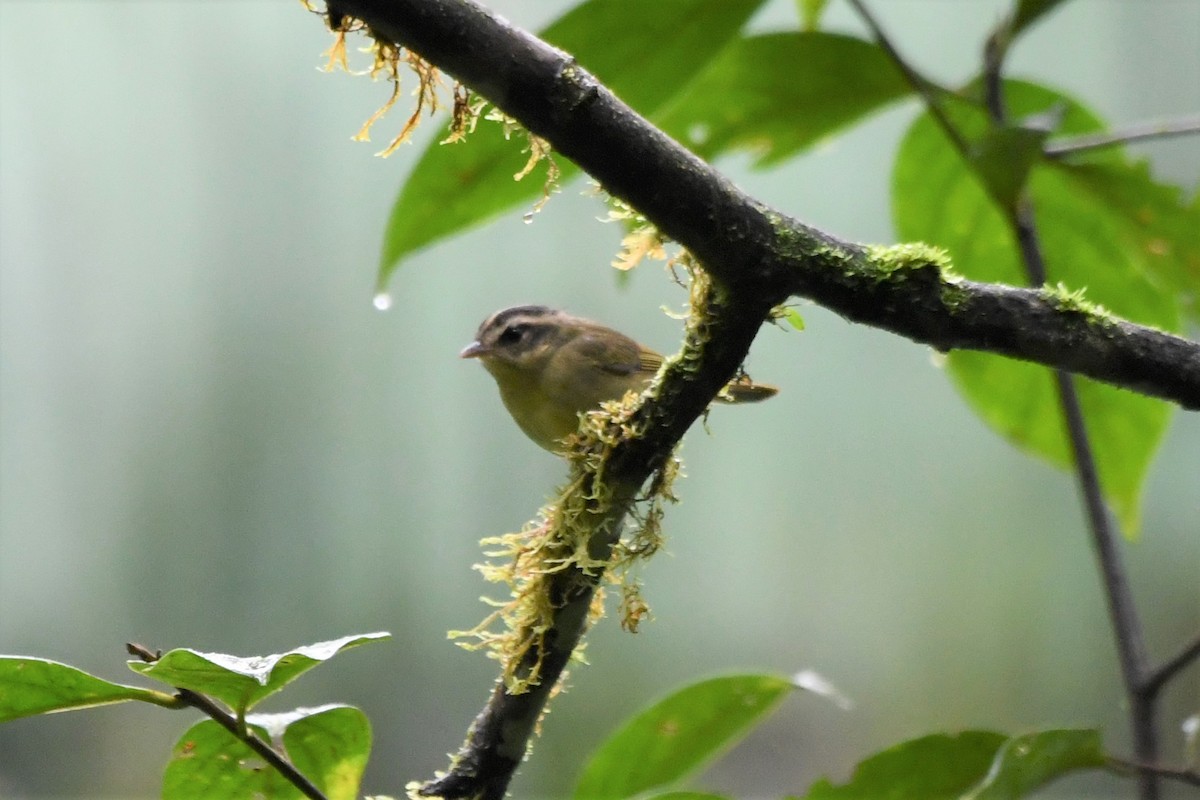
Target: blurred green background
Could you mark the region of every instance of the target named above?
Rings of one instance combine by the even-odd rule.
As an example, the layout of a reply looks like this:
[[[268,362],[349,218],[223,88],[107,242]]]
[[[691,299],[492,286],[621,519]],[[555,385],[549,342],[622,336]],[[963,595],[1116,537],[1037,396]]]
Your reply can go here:
[[[400,107],[376,127],[370,146],[349,139],[388,94],[387,85],[317,71],[331,36],[296,2],[0,2],[0,651],[58,659],[124,681],[124,641],[256,655],[358,631],[392,630],[393,642],[361,649],[306,677],[270,708],[343,700],[361,706],[374,722],[376,746],[363,791],[392,794],[443,767],[490,688],[496,664],[447,643],[446,632],[481,619],[478,538],[519,528],[563,477],[561,463],[526,440],[506,416],[486,373],[454,356],[488,312],[518,302],[546,302],[607,322],[664,351],[675,347],[679,326],[658,308],[680,309],[686,297],[651,263],[620,289],[609,266],[621,235],[583,183],[570,184],[527,226],[519,208],[493,224],[418,255],[392,281],[393,310],[380,314],[370,304],[383,221],[421,145],[373,158],[407,115]],[[747,797],[799,792],[821,774],[842,780],[861,757],[910,736],[974,726],[1015,732],[1039,726],[1102,725],[1113,750],[1126,751],[1126,726],[1113,646],[1072,478],[1022,456],[966,412],[927,349],[807,306],[807,331],[764,330],[749,362],[754,375],[785,390],[762,407],[717,411],[685,441],[681,504],[667,515],[668,548],[643,571],[656,620],[631,637],[609,618],[592,633],[588,667],[575,669],[514,789],[519,796],[560,797],[586,753],[621,719],[678,684],[728,670],[818,670],[856,702],[850,712],[802,694],[705,776],[705,785]],[[1049,19],[1015,48],[1012,71],[1073,92],[1116,126],[1200,109],[1200,2],[1081,0]],[[0,798],[153,797],[172,743],[195,715],[125,706],[21,721],[0,727]],[[1126,550],[1152,653],[1162,658],[1200,630],[1200,416],[1178,414],[1148,483],[1142,541]],[[772,173],[750,172],[743,157],[721,164],[750,194],[849,240],[891,242],[887,190],[894,143],[915,110],[906,103]],[[872,3],[907,55],[935,78],[954,83],[971,75],[984,34],[1007,6],[1000,1],[890,0]],[[1200,147],[1194,137],[1138,145],[1162,177],[1194,188],[1200,175]],[[1164,694],[1165,758],[1180,759],[1180,721],[1200,709],[1200,669],[1194,666]],[[1129,796],[1130,785],[1095,775],[1052,786],[1045,797]],[[492,5],[519,25],[539,28],[568,3],[496,0]],[[776,1],[752,23],[761,30],[793,24],[793,3]],[[845,7],[834,2],[826,19],[833,29],[862,32]],[[422,126],[418,141],[441,135],[441,122]]]

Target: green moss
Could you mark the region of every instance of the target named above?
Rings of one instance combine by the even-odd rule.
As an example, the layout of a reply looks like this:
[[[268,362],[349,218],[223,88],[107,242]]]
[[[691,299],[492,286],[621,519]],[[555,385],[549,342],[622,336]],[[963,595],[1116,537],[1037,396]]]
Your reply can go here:
[[[954,285],[944,285],[939,294],[939,298],[943,307],[951,314],[956,314],[970,307],[971,294],[966,290]]]
[[[866,248],[866,265],[860,272],[869,275],[875,275],[879,281],[894,279],[915,271],[924,272],[934,269],[943,280],[950,271],[951,261],[945,250],[919,242],[888,245],[871,245]]]
[[[1101,305],[1085,299],[1085,289],[1070,290],[1065,284],[1060,282],[1054,286],[1043,286],[1039,291],[1040,295],[1058,311],[1075,313],[1086,317],[1088,321],[1097,324],[1111,324],[1115,319],[1111,313]]]
[[[838,264],[854,262],[856,255],[855,251],[842,243],[830,239],[815,229],[810,229],[791,218],[776,212],[765,211],[764,215],[771,225],[775,236],[775,242],[781,256],[787,258],[810,260],[831,267]]]
[[[965,279],[953,270],[948,264],[941,269],[941,276],[942,280],[939,292],[939,299],[943,308],[952,315],[971,308],[972,293],[961,285]]]
[[[878,284],[888,282],[897,283],[918,278],[937,285],[940,302],[947,311],[956,313],[970,307],[971,293],[961,286],[964,279],[953,270],[950,256],[944,249],[921,242],[866,246],[860,250],[824,238],[820,232],[798,228],[794,220],[779,214],[768,214],[784,256],[812,261],[823,268],[840,271],[847,279]]]

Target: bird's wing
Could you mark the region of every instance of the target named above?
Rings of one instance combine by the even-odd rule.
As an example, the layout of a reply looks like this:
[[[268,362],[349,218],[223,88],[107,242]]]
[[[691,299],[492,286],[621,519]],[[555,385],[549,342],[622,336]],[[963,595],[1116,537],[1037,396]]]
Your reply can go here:
[[[634,340],[613,331],[605,330],[602,335],[586,333],[578,337],[574,343],[578,353],[584,356],[599,369],[609,374],[625,376],[639,373],[654,374],[662,364],[662,356],[637,344]]]

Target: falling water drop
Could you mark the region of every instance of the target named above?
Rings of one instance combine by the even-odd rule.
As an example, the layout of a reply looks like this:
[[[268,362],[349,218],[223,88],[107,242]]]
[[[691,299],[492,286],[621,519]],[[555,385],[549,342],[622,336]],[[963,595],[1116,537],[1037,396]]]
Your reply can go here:
[[[532,223],[534,219],[534,211],[527,211],[523,216],[523,222],[528,225]]]
[[[372,303],[375,308],[380,311],[387,311],[391,307],[393,302],[392,298],[387,292],[381,291],[374,296]]]

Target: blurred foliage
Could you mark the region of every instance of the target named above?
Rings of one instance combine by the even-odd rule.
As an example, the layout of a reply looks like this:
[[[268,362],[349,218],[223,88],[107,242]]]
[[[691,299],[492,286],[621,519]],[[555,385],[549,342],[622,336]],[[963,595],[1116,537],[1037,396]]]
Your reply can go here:
[[[369,756],[371,738],[369,721],[359,709],[342,705],[326,705],[283,713],[246,715],[251,706],[281,689],[311,669],[352,647],[388,638],[388,634],[372,633],[298,647],[283,653],[251,657],[177,649],[147,661],[128,661],[135,672],[224,704],[219,710],[231,714],[243,736],[254,736],[285,754],[296,768],[331,800],[351,800],[358,796],[360,781]],[[233,797],[298,798],[304,794],[281,773],[265,763],[249,745],[211,718],[192,725],[177,742],[164,774],[162,797],[168,800],[198,800]],[[172,708],[187,708],[192,704],[184,697],[110,683],[67,666],[41,660],[0,657],[0,722],[34,714],[42,714],[135,700]]]
[[[1038,231],[1046,262],[1048,285],[1083,291],[1083,297],[1118,316],[1164,330],[1179,331],[1181,305],[1178,293],[1160,277],[1164,274],[1183,274],[1194,251],[1191,234],[1168,249],[1173,256],[1155,255],[1144,236],[1129,235],[1141,225],[1130,211],[1165,195],[1169,190],[1146,179],[1143,198],[1120,205],[1108,203],[1068,176],[1073,167],[1037,163],[1029,173],[1028,188],[1040,222]],[[893,213],[900,237],[929,241],[948,249],[957,271],[975,280],[1015,284],[1026,283],[1016,239],[1007,220],[972,169],[951,146],[928,114],[915,121],[901,144],[893,176]],[[950,373],[970,405],[997,432],[1031,452],[1067,469],[1074,463],[1051,373],[1045,368],[984,353],[959,351],[949,354]],[[1076,380],[1105,495],[1113,504],[1128,536],[1136,535],[1140,522],[1140,493],[1155,453],[1171,420],[1171,404],[1080,378]],[[1017,82],[1006,87],[1006,98],[1015,116],[1027,116],[1055,107],[1064,111],[1058,134],[1087,134],[1105,127],[1097,117],[1074,100],[1045,88]],[[982,109],[958,102],[948,109],[954,124],[972,140],[986,135],[986,116]],[[1136,168],[1119,151],[1107,150],[1084,156],[1090,169],[1101,173],[1111,166],[1115,180]],[[1177,196],[1166,217],[1187,216]],[[1194,228],[1200,229],[1200,215],[1196,215]]]
[[[764,0],[678,0],[668,3],[648,3],[637,0],[587,0],[539,33],[543,39],[568,51],[624,101],[645,115],[652,115],[731,41]],[[512,177],[528,159],[522,154],[531,147],[526,134],[510,135],[507,124],[484,122],[465,140],[448,145],[432,141],[402,187],[388,221],[380,266],[379,287],[382,291],[401,259],[419,248],[484,221],[547,190],[536,174],[515,182]],[[563,159],[558,180],[566,182],[579,171]]]
[[[768,714],[789,694],[793,687],[787,679],[766,675],[745,675],[712,679],[681,689],[633,717],[603,743],[585,766],[573,795],[576,800],[619,800],[670,787],[684,777],[695,772],[741,738],[748,730]]]

